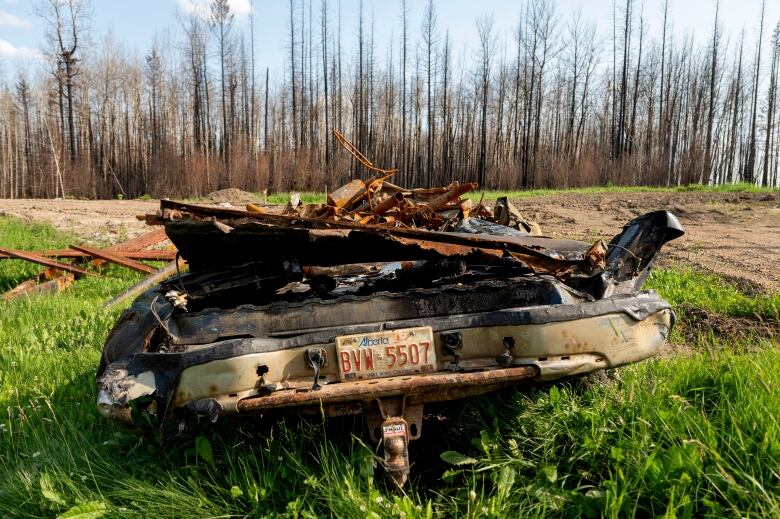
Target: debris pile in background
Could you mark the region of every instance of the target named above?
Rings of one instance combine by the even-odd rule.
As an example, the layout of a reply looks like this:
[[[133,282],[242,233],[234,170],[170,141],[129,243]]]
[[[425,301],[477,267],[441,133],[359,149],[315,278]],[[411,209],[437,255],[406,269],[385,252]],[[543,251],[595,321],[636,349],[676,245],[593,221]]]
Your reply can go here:
[[[387,181],[398,171],[381,169],[375,166],[340,133],[334,129],[334,137],[356,161],[376,176],[369,180],[355,179],[328,194],[325,204],[302,203],[300,195],[294,194],[286,205],[276,206],[261,206],[251,203],[246,205],[247,210],[256,213],[269,215],[292,216],[337,222],[353,222],[366,225],[372,224],[401,228],[414,228],[431,230],[510,235],[515,234],[542,235],[539,226],[534,222],[529,221],[504,197],[498,199],[494,210],[485,205],[482,200],[475,204],[472,200],[460,198],[465,194],[476,190],[478,184],[454,182],[445,187],[407,189]],[[479,222],[474,223],[473,219],[512,228],[517,232],[513,233],[508,229],[501,229]]]
[[[355,179],[329,194],[325,204],[303,204],[299,195],[294,194],[286,205],[261,207],[255,204],[249,204],[245,207],[251,212],[268,215],[291,216],[337,222],[345,221],[368,225],[372,224],[403,228],[416,228],[430,230],[496,234],[499,225],[510,228],[497,233],[509,235],[515,234],[542,235],[539,225],[525,218],[505,197],[499,198],[493,209],[482,202],[474,203],[469,199],[462,199],[462,195],[475,190],[478,184],[454,182],[446,187],[406,189],[391,183],[381,177],[366,181]],[[494,225],[474,222],[475,219]]]
[[[471,216],[492,217],[491,211],[482,204],[474,204],[469,200],[462,200],[460,196],[477,188],[476,184],[460,184],[456,181],[447,187],[427,189],[405,189],[386,181],[383,177],[366,181],[355,179],[327,195],[327,202],[323,204],[304,204],[296,194],[292,196],[290,202],[284,206],[272,207],[262,207],[252,204],[247,205],[247,210],[263,214],[272,214],[335,221],[348,221],[363,224],[381,224],[396,227],[424,228],[431,230],[445,230],[446,227]]]

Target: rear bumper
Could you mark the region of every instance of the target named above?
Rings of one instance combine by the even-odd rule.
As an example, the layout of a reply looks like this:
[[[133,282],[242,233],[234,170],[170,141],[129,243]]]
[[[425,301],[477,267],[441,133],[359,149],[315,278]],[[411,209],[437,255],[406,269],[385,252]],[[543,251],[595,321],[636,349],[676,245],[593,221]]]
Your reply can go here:
[[[425,375],[415,375],[323,385],[318,391],[304,390],[289,390],[277,391],[269,395],[250,397],[238,401],[236,408],[238,412],[260,412],[275,409],[318,406],[322,405],[335,406],[347,403],[355,403],[396,396],[407,396],[407,403],[411,405],[428,402],[456,400],[496,390],[528,380],[539,377],[539,370],[533,366],[519,366],[508,368],[493,368],[475,372],[441,372]],[[351,407],[329,408],[330,414],[343,414]]]
[[[660,350],[674,323],[674,316],[668,304],[652,290],[616,296],[593,302],[505,309],[500,311],[365,324],[323,330],[287,338],[253,338],[231,339],[194,347],[180,353],[135,353],[111,363],[98,379],[98,408],[104,416],[117,422],[132,424],[131,403],[161,421],[174,410],[187,410],[216,417],[221,414],[263,411],[281,408],[326,408],[329,414],[359,413],[364,403],[388,396],[407,395],[412,403],[459,399],[527,381],[554,380],[636,362],[652,356]],[[340,335],[429,325],[433,328],[438,365],[435,373],[350,382],[339,382],[335,338]],[[321,368],[318,390],[312,390],[314,370],[305,363],[305,352],[311,348],[322,348],[330,361]],[[441,333],[459,333],[463,347],[456,362],[442,350]],[[515,345],[508,359],[505,354],[504,340],[512,336]]]

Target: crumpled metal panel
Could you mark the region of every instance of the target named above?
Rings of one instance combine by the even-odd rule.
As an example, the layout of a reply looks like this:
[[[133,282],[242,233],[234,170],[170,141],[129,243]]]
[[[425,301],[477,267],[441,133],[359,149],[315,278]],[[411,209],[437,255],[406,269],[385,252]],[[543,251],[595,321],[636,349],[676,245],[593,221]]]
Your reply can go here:
[[[489,262],[511,257],[538,273],[546,273],[565,278],[595,276],[603,270],[606,247],[599,241],[590,246],[572,241],[527,236],[499,236],[368,225],[345,221],[329,222],[292,216],[262,214],[244,211],[197,206],[162,200],[161,220],[166,224],[166,231],[193,270],[212,268],[228,264],[238,264],[273,255],[296,256],[302,265],[333,265],[349,263],[425,259],[435,257],[478,256]],[[232,228],[231,232],[225,234],[212,225],[213,216]],[[261,242],[265,245],[261,251],[255,245]]]

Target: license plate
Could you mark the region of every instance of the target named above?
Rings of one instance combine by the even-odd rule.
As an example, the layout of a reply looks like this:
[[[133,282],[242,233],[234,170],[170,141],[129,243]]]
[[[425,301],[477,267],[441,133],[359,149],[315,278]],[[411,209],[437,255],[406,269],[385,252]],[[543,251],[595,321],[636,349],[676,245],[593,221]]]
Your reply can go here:
[[[340,380],[345,381],[378,378],[435,371],[436,362],[433,337],[431,326],[336,337],[337,345]]]

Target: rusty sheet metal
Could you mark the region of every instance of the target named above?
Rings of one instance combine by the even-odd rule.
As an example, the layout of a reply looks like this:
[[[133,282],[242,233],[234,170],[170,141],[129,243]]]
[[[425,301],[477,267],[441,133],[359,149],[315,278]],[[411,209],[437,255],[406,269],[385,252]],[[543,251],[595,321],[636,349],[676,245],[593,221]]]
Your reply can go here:
[[[461,235],[464,239],[463,243],[443,242],[409,237],[393,236],[394,240],[407,245],[415,245],[423,249],[434,251],[443,256],[465,256],[477,252],[497,258],[503,258],[507,253],[537,273],[548,273],[565,279],[582,275],[591,276],[603,270],[606,247],[601,240],[592,246],[584,260],[559,258],[551,258],[536,249],[529,249],[519,244],[503,243],[503,247],[498,244],[493,244],[477,235]],[[477,239],[471,242],[468,238],[473,236]]]
[[[536,272],[552,274],[565,277],[590,276],[599,273],[606,249],[603,243],[597,242],[588,249],[588,245],[578,242],[527,236],[499,236],[433,231],[422,229],[401,228],[344,221],[336,222],[282,215],[259,214],[246,211],[197,206],[170,201],[161,201],[160,221],[174,222],[178,220],[220,218],[236,229],[230,236],[236,236],[244,232],[254,233],[257,238],[267,231],[276,248],[283,250],[286,244],[293,245],[306,234],[311,242],[326,238],[333,239],[332,249],[324,249],[310,253],[319,260],[333,259],[336,263],[342,263],[340,254],[346,254],[347,239],[365,240],[364,245],[371,245],[376,257],[371,259],[361,256],[360,261],[388,261],[400,259],[424,259],[424,257],[412,257],[415,249],[443,256],[456,256],[477,253],[497,259],[510,255]],[[381,248],[383,242],[391,242],[412,249],[408,258],[386,257],[393,252],[390,247],[384,254]],[[192,239],[183,234],[173,237],[185,257],[208,252],[194,250],[181,241]],[[300,257],[302,264],[317,264],[307,260]],[[249,229],[253,221],[263,226]],[[351,246],[359,245],[357,240]],[[343,246],[337,243],[344,240]]]
[[[355,179],[327,195],[329,204],[341,209],[342,208],[348,208],[357,201],[367,194],[367,188],[366,183],[359,179]]]
[[[109,262],[114,263],[139,272],[149,274],[153,273],[157,270],[152,267],[118,254],[106,249],[102,250],[84,245],[74,245],[70,247],[75,250],[83,252],[97,259],[101,259]]]
[[[238,412],[254,412],[277,408],[330,404],[357,401],[366,401],[394,396],[407,395],[409,404],[459,399],[491,391],[537,377],[540,373],[535,366],[520,366],[509,368],[488,370],[466,373],[457,372],[387,378],[325,385],[318,390],[280,390],[265,396],[250,397],[239,401],[237,405]]]
[[[14,288],[3,294],[3,300],[8,301],[24,296],[40,294],[53,295],[63,291],[75,281],[75,276],[71,273],[56,269],[48,268],[32,279],[29,279],[21,283]]]

